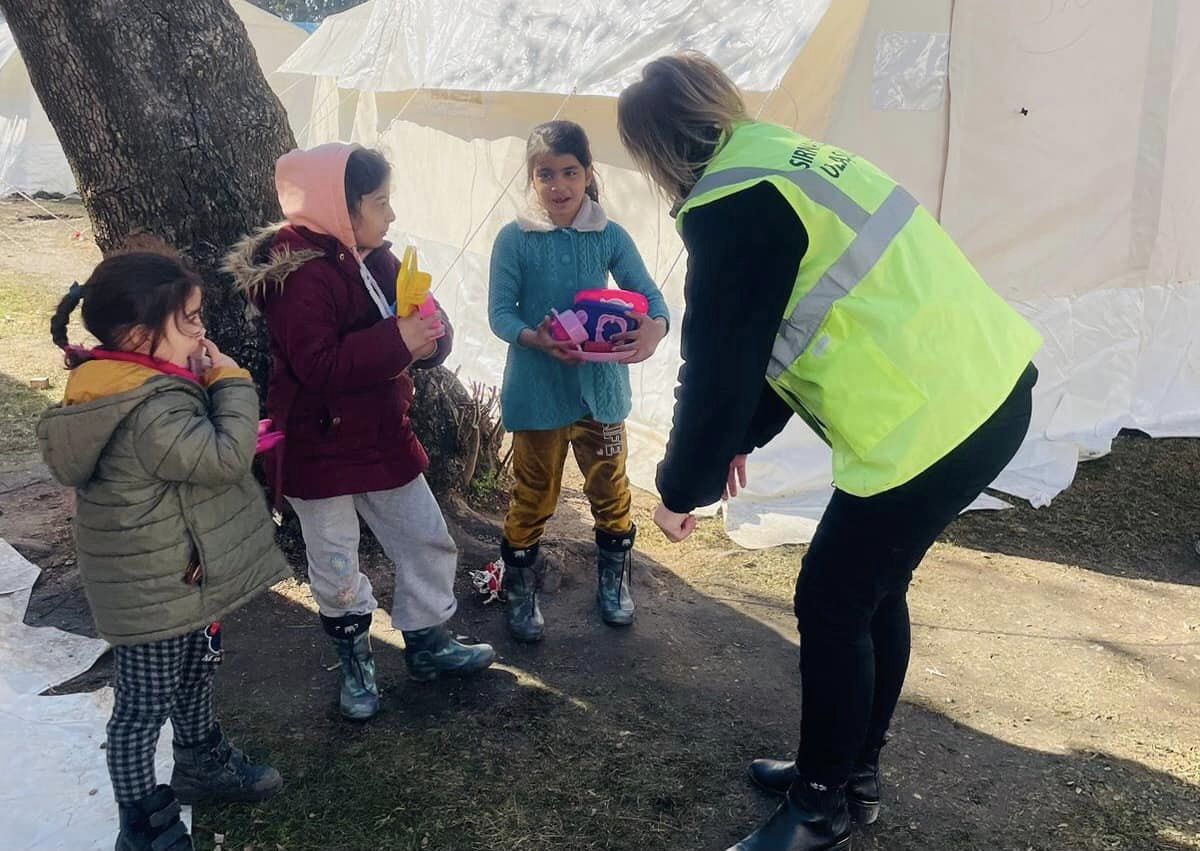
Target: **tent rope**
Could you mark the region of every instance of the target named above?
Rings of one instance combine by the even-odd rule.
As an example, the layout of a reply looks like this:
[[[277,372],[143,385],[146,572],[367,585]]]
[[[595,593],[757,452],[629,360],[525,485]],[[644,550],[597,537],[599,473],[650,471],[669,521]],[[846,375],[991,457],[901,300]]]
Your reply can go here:
[[[71,223],[71,220],[54,212],[40,203],[26,192],[10,184],[5,184],[3,194],[8,195],[17,195],[68,229],[72,236],[76,233],[80,233],[85,229],[82,227],[78,227]]]
[[[15,237],[11,235],[4,229],[0,229],[0,235],[12,242],[19,250],[24,251],[28,250],[27,246]]]

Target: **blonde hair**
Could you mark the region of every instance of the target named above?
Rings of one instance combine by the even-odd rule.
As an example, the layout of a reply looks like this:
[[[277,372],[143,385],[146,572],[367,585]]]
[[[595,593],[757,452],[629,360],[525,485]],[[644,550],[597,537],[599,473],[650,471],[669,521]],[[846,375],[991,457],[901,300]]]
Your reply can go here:
[[[699,53],[685,52],[656,59],[644,67],[641,80],[624,89],[618,100],[618,123],[621,140],[637,165],[675,206],[683,201],[712,157],[721,134],[730,132],[734,124],[747,119],[744,102],[737,87],[714,62]]]
[[[527,183],[532,186],[535,167],[538,159],[546,155],[573,155],[585,169],[592,169],[593,161],[589,140],[583,128],[575,122],[563,120],[555,120],[535,126],[527,141],[526,153]],[[599,201],[599,190],[593,169],[585,190],[587,195],[594,201]]]

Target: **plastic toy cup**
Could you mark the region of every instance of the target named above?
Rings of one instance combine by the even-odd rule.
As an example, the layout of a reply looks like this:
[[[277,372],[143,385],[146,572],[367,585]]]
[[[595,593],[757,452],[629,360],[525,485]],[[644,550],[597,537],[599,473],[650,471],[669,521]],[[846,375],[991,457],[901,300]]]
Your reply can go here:
[[[552,316],[550,324],[551,335],[560,342],[570,342],[577,345],[581,344],[588,340],[588,333],[575,311],[571,310],[560,313],[556,310],[551,310]]]

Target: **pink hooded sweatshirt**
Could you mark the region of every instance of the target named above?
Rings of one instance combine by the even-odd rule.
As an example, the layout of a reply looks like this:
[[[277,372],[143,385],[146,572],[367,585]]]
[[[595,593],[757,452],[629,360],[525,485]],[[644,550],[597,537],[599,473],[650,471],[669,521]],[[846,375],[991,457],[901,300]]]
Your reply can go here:
[[[275,180],[280,204],[284,216],[290,225],[333,237],[358,256],[356,241],[345,195],[345,172],[350,155],[358,146],[335,142],[318,146],[308,150],[294,150],[284,155],[277,161]]]

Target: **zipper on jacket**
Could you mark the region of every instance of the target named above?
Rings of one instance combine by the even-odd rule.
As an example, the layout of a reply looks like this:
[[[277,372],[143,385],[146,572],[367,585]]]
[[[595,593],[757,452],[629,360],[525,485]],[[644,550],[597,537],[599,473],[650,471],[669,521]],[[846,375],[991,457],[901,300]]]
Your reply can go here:
[[[200,588],[204,586],[206,578],[205,561],[199,539],[184,508],[182,497],[177,486],[176,493],[179,502],[180,514],[185,525],[189,547],[189,563],[183,578],[184,583]]]

